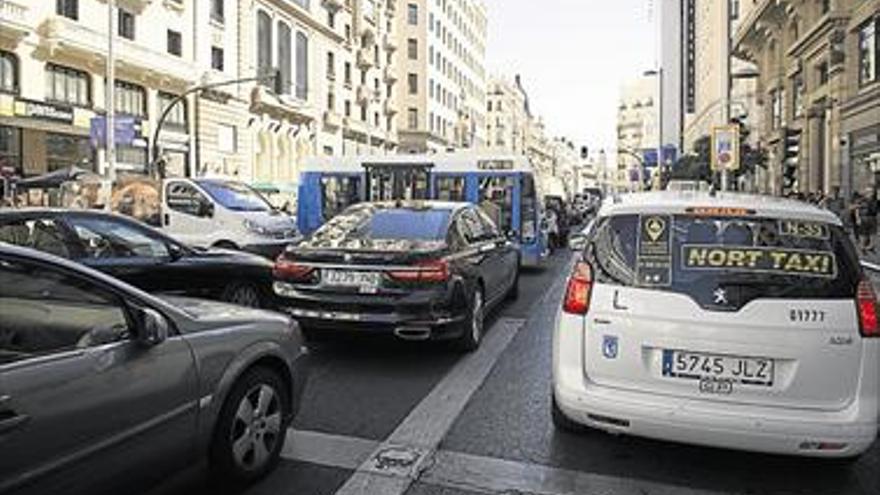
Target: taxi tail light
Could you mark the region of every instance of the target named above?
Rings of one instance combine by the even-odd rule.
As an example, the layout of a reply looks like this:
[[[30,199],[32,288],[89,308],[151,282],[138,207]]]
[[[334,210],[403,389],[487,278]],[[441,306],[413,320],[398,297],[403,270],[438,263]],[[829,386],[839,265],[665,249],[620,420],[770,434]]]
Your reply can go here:
[[[294,262],[286,259],[283,255],[277,259],[273,268],[273,278],[292,281],[306,281],[310,279],[316,268]]]
[[[880,337],[880,327],[878,327],[877,301],[875,292],[872,283],[866,279],[862,279],[858,286],[856,300],[858,312],[861,336],[871,338],[876,338]]]
[[[449,265],[447,261],[443,260],[430,260],[432,261],[421,262],[416,264],[411,268],[391,271],[387,274],[392,279],[403,282],[444,282],[450,279]]]
[[[589,263],[581,261],[576,264],[569,278],[567,287],[563,303],[563,309],[566,313],[584,315],[588,312],[589,308],[593,284],[593,277],[592,268]]]

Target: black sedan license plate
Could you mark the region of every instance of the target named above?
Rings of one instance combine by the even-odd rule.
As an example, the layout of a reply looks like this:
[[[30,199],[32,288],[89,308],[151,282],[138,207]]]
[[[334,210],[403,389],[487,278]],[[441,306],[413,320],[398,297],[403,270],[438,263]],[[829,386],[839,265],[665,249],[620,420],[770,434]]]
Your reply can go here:
[[[341,287],[352,287],[359,288],[363,290],[373,290],[377,289],[380,283],[381,277],[379,272],[350,271],[344,270],[333,270],[331,269],[322,271],[322,280],[325,285]]]
[[[662,376],[705,381],[709,379],[714,384],[729,382],[749,385],[772,386],[774,379],[774,363],[773,359],[706,354],[672,350],[663,350]],[[727,392],[726,387],[722,387],[723,393]],[[705,388],[714,388],[712,385]]]

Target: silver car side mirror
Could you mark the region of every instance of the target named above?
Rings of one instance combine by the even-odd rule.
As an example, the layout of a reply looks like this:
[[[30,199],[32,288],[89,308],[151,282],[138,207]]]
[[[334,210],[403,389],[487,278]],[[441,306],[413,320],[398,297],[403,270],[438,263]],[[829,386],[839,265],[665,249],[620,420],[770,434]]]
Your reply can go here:
[[[165,317],[156,311],[150,308],[142,308],[138,310],[139,323],[138,321],[138,333],[137,340],[145,346],[151,347],[159,345],[165,341],[169,335],[169,322]]]
[[[569,239],[568,244],[570,251],[582,251],[586,246],[588,241],[586,236],[582,234],[573,234]]]

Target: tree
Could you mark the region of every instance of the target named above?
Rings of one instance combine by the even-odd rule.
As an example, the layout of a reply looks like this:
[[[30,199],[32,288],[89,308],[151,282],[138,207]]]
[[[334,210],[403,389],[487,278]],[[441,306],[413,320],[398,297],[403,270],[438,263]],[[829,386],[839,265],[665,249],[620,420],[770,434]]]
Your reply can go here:
[[[711,141],[708,136],[703,136],[694,142],[692,153],[684,155],[678,160],[672,170],[671,177],[674,180],[694,180],[709,181],[712,175],[710,169],[710,163]]]

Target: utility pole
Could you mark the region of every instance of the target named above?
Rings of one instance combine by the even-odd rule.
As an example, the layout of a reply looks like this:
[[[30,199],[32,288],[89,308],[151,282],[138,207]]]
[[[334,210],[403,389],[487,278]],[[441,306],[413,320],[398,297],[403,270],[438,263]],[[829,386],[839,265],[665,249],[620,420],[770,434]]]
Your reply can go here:
[[[721,13],[723,16],[722,25],[725,26],[723,40],[723,86],[722,125],[729,125],[731,118],[731,88],[732,84],[731,63],[731,51],[732,47],[731,38],[732,23],[731,12],[731,4],[730,0],[724,0],[722,3]],[[726,165],[722,168],[721,175],[721,191],[728,191],[729,174]]]
[[[116,30],[116,18],[114,14],[115,0],[107,0],[108,16],[108,47],[106,71],[106,84],[105,88],[106,94],[106,116],[105,120],[106,128],[105,150],[107,167],[106,172],[107,178],[112,181],[116,181],[115,124],[115,64],[114,41]]]

